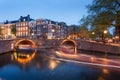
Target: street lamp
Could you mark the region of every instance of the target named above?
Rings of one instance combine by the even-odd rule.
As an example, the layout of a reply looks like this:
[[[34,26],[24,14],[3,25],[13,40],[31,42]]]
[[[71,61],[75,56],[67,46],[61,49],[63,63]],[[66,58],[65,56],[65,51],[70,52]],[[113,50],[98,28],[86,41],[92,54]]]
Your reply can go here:
[[[92,32],[92,35],[96,34],[94,33],[96,32]]]
[[[95,32],[92,32],[92,38],[94,41],[95,37]]]
[[[55,30],[54,29],[50,30],[52,31],[52,38],[53,40]]]
[[[33,39],[34,37],[34,33],[31,33],[32,37]]]
[[[119,36],[115,36],[115,41],[118,42],[119,40]]]
[[[53,28],[52,30],[53,34],[55,31]]]
[[[104,30],[103,34],[104,32],[104,37],[103,35],[104,39],[104,43],[105,41],[105,35],[109,32],[106,30]]]
[[[104,30],[104,34],[107,34],[109,32],[106,30]]]

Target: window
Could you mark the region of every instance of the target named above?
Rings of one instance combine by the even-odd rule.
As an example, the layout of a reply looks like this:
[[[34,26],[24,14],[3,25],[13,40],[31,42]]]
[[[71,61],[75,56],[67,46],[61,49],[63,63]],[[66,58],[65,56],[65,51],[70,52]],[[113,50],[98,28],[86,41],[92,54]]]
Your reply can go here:
[[[23,23],[23,26],[25,26],[25,23]]]
[[[28,30],[28,27],[26,27],[26,30]]]

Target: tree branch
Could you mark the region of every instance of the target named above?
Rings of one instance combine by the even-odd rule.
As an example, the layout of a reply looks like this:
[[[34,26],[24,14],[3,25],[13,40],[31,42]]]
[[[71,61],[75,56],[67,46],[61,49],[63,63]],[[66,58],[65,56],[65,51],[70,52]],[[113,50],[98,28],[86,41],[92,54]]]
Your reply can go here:
[[[116,24],[111,24],[112,26],[116,26]]]
[[[119,4],[118,0],[116,0],[116,2],[119,6],[120,8],[120,2]]]

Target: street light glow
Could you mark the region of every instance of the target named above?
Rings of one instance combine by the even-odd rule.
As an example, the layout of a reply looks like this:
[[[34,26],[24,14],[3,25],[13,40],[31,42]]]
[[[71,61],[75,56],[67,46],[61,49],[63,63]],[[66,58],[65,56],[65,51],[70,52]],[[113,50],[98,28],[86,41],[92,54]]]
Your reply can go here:
[[[95,33],[96,32],[92,32],[93,36]]]
[[[54,28],[53,30],[52,28],[52,32],[55,32]]]
[[[109,32],[106,30],[104,30],[104,34],[107,34]]]

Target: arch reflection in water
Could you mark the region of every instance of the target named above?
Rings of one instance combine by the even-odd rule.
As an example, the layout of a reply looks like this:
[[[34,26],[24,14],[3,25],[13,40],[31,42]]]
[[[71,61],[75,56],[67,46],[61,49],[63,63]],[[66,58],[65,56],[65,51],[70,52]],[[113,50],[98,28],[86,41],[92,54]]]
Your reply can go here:
[[[35,51],[27,53],[28,52],[14,52],[14,57],[16,61],[20,63],[25,64],[29,62],[35,57],[36,51],[35,49]]]

